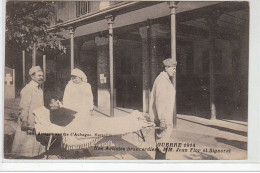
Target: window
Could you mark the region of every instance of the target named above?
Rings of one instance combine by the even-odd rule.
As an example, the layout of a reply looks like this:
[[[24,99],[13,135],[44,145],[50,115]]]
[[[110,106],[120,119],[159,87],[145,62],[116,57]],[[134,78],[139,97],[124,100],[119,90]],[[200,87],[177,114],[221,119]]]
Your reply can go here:
[[[85,14],[102,9],[106,8],[110,6],[112,6],[119,3],[124,2],[122,1],[77,1],[76,4],[76,16],[79,16]]]
[[[100,6],[100,1],[79,1],[77,2],[76,3],[76,16],[78,16],[88,13],[98,10],[99,10]]]

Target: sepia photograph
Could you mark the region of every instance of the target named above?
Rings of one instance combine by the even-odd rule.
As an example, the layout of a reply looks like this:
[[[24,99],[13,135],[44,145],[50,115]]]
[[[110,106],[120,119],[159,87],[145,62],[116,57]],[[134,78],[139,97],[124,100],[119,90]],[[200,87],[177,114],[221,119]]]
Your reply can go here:
[[[28,159],[39,160],[201,160],[248,160],[248,101],[249,69],[249,47],[250,1],[71,1],[32,1],[6,0],[5,5],[5,13],[4,74],[3,137],[3,158],[7,161]]]

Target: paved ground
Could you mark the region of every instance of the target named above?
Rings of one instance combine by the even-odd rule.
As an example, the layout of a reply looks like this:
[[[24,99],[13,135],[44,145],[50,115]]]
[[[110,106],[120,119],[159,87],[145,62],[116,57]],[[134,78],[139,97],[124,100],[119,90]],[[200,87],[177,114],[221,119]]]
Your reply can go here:
[[[168,152],[167,158],[174,160],[216,160],[220,159],[227,160],[239,160],[247,158],[247,122],[230,120],[225,119],[219,120],[210,120],[190,115],[177,115],[177,128],[173,130],[172,137],[172,141],[175,145],[170,153]],[[96,145],[104,149],[98,150],[93,147],[89,148],[89,152],[84,152],[80,151],[79,153],[65,151],[60,149],[58,141],[52,148],[49,159],[70,159],[109,160],[119,160],[123,159],[127,160],[144,159],[154,159],[155,151],[148,151],[155,147],[154,136],[154,130],[150,129],[145,129],[143,133],[145,137],[145,143],[137,134],[133,133],[129,134],[122,137],[118,136],[109,137],[105,138]],[[19,99],[13,100],[5,100],[5,119],[4,123],[5,143],[5,148],[6,158],[8,158],[8,154],[11,150],[12,141],[16,126],[16,121],[18,113],[18,107]],[[115,116],[127,116],[131,110],[115,109]],[[96,110],[94,116],[108,116],[108,113],[101,110]],[[142,149],[147,151],[133,151],[137,149]],[[118,150],[111,150],[115,148]],[[123,147],[125,151],[122,150]]]

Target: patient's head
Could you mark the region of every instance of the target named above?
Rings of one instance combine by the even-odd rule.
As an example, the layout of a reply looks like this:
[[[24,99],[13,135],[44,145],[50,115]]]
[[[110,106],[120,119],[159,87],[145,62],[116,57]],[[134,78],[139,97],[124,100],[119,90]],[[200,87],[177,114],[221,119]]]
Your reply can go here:
[[[54,110],[59,108],[60,106],[57,100],[53,99],[51,99],[49,104],[50,108],[50,109]]]

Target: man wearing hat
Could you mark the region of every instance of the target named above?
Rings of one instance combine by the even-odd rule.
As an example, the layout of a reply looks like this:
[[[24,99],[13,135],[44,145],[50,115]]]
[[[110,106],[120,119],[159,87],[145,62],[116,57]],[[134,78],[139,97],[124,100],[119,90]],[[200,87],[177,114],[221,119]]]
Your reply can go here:
[[[154,82],[151,94],[150,107],[149,113],[151,116],[151,120],[155,122],[156,126],[160,128],[156,130],[155,138],[156,142],[156,150],[155,159],[161,160],[166,158],[167,146],[164,144],[170,141],[173,124],[173,114],[175,102],[176,89],[171,81],[171,79],[174,75],[176,72],[176,68],[177,62],[172,60],[170,57],[169,59],[165,59],[163,62],[165,68],[164,69],[157,77]]]
[[[29,70],[29,74],[32,80],[22,89],[20,93],[21,97],[20,106],[19,104],[20,110],[20,114],[18,118],[18,124],[12,148],[12,154],[16,157],[26,157],[31,158],[40,156],[45,151],[45,147],[41,143],[36,140],[36,135],[32,133],[34,128],[35,122],[35,118],[33,114],[34,110],[44,105],[43,96],[43,92],[41,88],[41,83],[42,85],[44,81],[43,76],[43,72],[39,66],[34,66]]]

